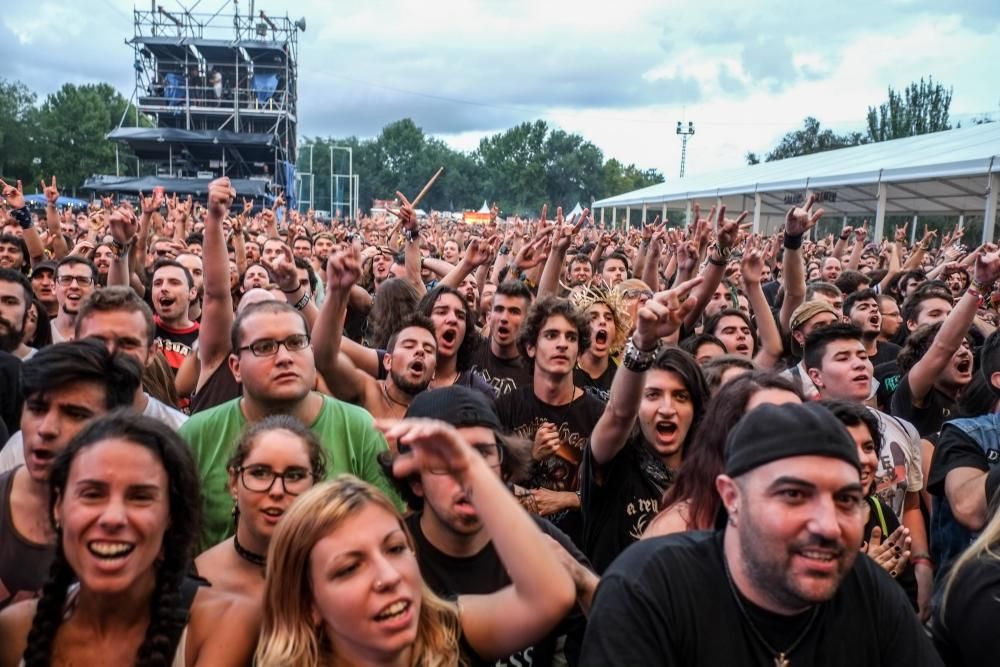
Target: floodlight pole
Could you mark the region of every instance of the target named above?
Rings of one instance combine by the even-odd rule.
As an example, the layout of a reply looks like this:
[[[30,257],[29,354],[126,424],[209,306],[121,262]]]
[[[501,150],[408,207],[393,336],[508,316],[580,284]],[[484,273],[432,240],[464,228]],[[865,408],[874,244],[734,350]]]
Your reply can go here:
[[[683,122],[677,121],[676,134],[682,136],[682,146],[680,166],[680,178],[684,178],[686,158],[686,148],[689,137],[695,135],[695,130],[693,122],[688,121],[688,126],[686,130],[683,129]]]

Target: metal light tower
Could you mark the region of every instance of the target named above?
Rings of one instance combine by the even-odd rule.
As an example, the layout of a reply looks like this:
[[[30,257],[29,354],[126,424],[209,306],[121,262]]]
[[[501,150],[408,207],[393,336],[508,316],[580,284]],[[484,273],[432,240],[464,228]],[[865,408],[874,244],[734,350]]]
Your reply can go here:
[[[687,130],[683,130],[683,122],[677,121],[676,134],[682,136],[682,148],[680,166],[680,178],[684,177],[686,157],[686,148],[689,137],[695,135],[694,123],[689,121]]]

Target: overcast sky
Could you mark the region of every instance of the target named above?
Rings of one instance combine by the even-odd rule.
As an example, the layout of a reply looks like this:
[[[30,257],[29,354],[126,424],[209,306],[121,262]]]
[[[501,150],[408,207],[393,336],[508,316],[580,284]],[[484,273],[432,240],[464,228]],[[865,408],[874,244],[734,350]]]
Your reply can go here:
[[[473,2],[369,0],[361,3],[273,0],[256,4],[273,15],[306,16],[308,29],[299,37],[300,136],[374,136],[383,125],[409,115],[427,132],[462,150],[472,150],[482,136],[537,117],[594,141],[607,156],[662,170],[669,179],[677,176],[681,143],[674,130],[677,120],[694,121],[696,134],[689,143],[687,173],[702,173],[743,165],[746,151],[765,152],[810,114],[837,131],[862,130],[867,107],[885,99],[888,85],[900,88],[926,74],[953,87],[952,117],[964,121],[987,112],[1000,119],[1000,0],[842,0],[835,2],[612,0],[494,0]],[[8,2],[0,18],[0,76],[22,80],[42,96],[66,83],[109,81],[129,97],[134,84],[131,49],[123,43],[132,36],[132,3],[119,0]],[[225,0],[203,0],[196,11],[216,11]],[[169,9],[176,0],[158,0]]]

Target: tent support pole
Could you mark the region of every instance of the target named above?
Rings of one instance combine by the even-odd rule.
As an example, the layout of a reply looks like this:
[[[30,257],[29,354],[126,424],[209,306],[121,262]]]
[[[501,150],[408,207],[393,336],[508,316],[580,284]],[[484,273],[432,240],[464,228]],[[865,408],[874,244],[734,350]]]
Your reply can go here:
[[[884,236],[884,230],[885,214],[887,202],[887,185],[879,181],[877,196],[877,206],[876,210],[874,234],[870,241],[879,244]]]
[[[625,216],[623,223],[623,228],[622,226],[623,231],[627,231],[629,229],[631,222],[631,207],[627,205]]]
[[[617,229],[617,208],[612,206],[611,212],[612,210],[611,217],[611,225],[612,229]]]
[[[754,193],[753,227],[752,228],[754,234],[760,233],[761,229],[761,220],[762,198],[761,193]]]
[[[600,211],[600,223],[603,225],[605,221],[605,208],[601,206]]]
[[[667,221],[667,205],[664,201],[661,208],[661,223],[665,224]]]
[[[642,209],[642,223],[643,225],[647,224],[647,204],[643,202]]]
[[[915,239],[917,231],[919,216],[915,213],[910,223],[912,226],[910,230],[910,247],[912,248],[916,243]]]
[[[692,225],[692,204],[690,200],[686,200],[685,217],[685,227]]]
[[[998,198],[1000,194],[1000,174],[993,173],[989,176],[984,215],[983,234],[983,243],[992,243],[995,233],[995,229]]]

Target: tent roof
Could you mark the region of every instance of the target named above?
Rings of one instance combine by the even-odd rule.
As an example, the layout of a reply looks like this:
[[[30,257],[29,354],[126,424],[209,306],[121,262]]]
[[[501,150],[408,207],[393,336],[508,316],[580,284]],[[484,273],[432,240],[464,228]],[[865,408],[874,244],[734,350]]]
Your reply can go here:
[[[162,186],[167,193],[184,195],[189,194],[199,198],[207,196],[210,179],[178,178],[146,176],[140,177],[93,176],[85,180],[82,190],[103,193],[119,193],[134,194],[138,192],[151,193],[154,187]],[[268,195],[268,182],[254,179],[234,179],[230,182],[239,196],[264,197]]]
[[[878,183],[887,184],[887,212],[904,214],[919,213],[956,214],[966,212],[982,212],[989,173],[1000,173],[1000,122],[986,124],[835,150],[707,174],[694,175],[596,201],[593,208],[637,206],[721,198],[729,208],[753,208],[753,194],[762,193],[762,216],[783,215],[789,204],[796,202],[806,189],[826,192],[830,198],[821,198],[823,207],[832,214],[862,215],[875,211]]]

